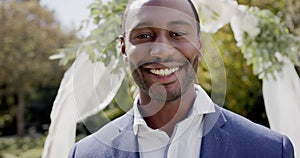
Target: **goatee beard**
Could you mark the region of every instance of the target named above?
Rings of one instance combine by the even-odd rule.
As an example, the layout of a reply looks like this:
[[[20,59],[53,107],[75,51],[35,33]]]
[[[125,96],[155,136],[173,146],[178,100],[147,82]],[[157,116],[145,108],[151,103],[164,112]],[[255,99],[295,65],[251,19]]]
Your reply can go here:
[[[178,78],[180,82],[180,88],[175,91],[171,93],[169,93],[165,90],[164,85],[158,84],[156,84],[148,85],[146,81],[142,72],[143,70],[142,65],[137,68],[137,69],[133,71],[132,75],[136,83],[139,87],[142,92],[146,94],[152,99],[156,101],[161,103],[164,102],[170,102],[174,101],[178,99],[184,94],[185,94],[191,84],[194,84],[195,75],[197,71],[198,67],[198,57],[197,57],[192,61],[194,62],[189,62],[187,59],[181,71],[185,71],[185,77],[181,78],[182,79]],[[160,90],[150,90],[153,89],[157,89],[158,85]]]

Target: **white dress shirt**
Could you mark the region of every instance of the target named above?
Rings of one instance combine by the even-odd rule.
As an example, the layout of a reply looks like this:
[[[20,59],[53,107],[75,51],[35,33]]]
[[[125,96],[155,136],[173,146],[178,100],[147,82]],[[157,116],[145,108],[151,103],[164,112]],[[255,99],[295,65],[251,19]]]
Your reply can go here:
[[[214,105],[212,101],[203,89],[199,85],[195,85],[196,97],[195,101],[192,107],[189,112],[188,117],[176,124],[171,137],[168,136],[167,133],[159,129],[153,129],[149,128],[140,113],[138,109],[138,102],[139,96],[136,97],[133,108],[134,112],[134,122],[133,127],[134,133],[138,138],[138,145],[140,153],[140,158],[190,158],[199,157],[201,145],[203,125],[203,115],[209,113],[215,112]]]

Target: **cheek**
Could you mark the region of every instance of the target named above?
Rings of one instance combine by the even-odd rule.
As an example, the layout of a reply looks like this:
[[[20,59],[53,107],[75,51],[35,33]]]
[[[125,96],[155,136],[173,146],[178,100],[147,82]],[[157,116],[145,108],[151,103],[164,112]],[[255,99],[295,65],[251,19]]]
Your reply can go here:
[[[185,43],[187,44],[183,45],[179,48],[178,48],[179,50],[182,54],[183,55],[191,62],[189,63],[194,63],[195,59],[199,58],[200,54],[200,50],[194,45],[191,43]]]
[[[130,45],[128,46],[126,51],[128,56],[128,62],[135,68],[139,67],[142,63],[147,57],[149,53],[148,54],[149,50],[149,47],[147,45],[143,44],[139,45]]]

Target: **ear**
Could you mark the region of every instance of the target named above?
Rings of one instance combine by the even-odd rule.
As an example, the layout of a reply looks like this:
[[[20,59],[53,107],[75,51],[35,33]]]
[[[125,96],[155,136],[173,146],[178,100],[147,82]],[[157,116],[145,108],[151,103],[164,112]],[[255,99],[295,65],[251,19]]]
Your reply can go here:
[[[127,62],[128,59],[126,51],[125,43],[125,39],[123,35],[121,35],[119,36],[121,47],[121,51],[123,55],[123,59]]]

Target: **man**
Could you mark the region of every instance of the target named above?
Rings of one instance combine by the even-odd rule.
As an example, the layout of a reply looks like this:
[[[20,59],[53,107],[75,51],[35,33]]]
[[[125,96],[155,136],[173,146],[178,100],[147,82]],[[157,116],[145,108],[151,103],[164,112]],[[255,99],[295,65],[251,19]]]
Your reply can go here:
[[[123,35],[120,39],[124,57],[128,61],[132,75],[139,88],[139,92],[132,109],[123,116],[113,121],[92,135],[78,142],[71,151],[70,157],[80,158],[99,157],[139,157],[146,158],[167,157],[171,158],[176,157],[228,158],[247,157],[268,157],[272,158],[281,157],[294,157],[293,148],[289,139],[266,128],[251,122],[245,118],[214,105],[200,86],[194,84],[195,74],[197,70],[201,47],[199,19],[196,10],[190,0],[134,0],[127,7],[123,17]]]

